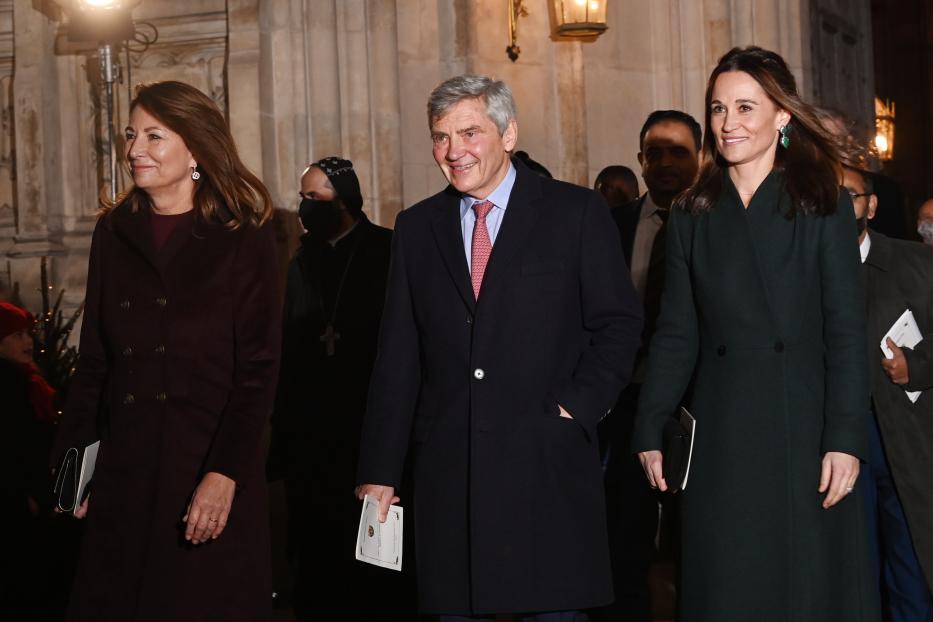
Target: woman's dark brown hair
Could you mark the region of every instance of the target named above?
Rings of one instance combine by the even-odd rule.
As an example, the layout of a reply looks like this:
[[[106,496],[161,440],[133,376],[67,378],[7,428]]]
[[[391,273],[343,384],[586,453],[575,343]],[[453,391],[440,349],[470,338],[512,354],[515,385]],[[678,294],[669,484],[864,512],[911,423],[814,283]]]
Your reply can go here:
[[[196,181],[193,202],[198,215],[205,221],[225,222],[234,228],[246,223],[260,225],[269,220],[274,212],[270,194],[263,184],[241,161],[226,121],[216,104],[201,91],[185,83],[174,81],[164,81],[139,85],[129,110],[140,107],[180,136],[196,161],[200,179]],[[143,190],[133,186],[116,203],[129,202],[135,212],[141,204],[148,204],[148,197]]]
[[[787,148],[778,145],[774,167],[784,172],[784,185],[792,200],[788,218],[792,218],[798,210],[808,214],[825,215],[835,212],[839,194],[838,172],[843,155],[839,144],[821,124],[814,107],[804,102],[798,94],[795,79],[782,58],[778,54],[752,45],[745,48],[734,48],[723,56],[709,78],[705,100],[705,130],[702,152],[702,161],[695,183],[678,198],[678,203],[695,214],[711,210],[722,192],[723,184],[723,172],[729,165],[717,151],[715,136],[711,129],[711,104],[713,88],[719,75],[726,72],[739,71],[747,73],[760,85],[774,104],[792,115],[786,129],[790,143]]]

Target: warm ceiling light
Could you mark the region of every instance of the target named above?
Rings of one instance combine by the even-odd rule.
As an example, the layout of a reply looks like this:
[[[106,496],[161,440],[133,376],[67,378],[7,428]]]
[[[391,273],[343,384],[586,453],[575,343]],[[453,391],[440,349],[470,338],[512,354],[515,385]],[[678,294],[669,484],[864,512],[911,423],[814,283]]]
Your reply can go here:
[[[55,0],[63,9],[68,18],[68,38],[74,42],[119,42],[132,37],[134,30],[131,11],[143,0]]]
[[[115,11],[131,11],[143,0],[53,0],[70,14],[77,12],[97,13]]]
[[[142,0],[72,0],[80,10],[130,10],[140,3]]]
[[[557,35],[562,36],[585,37],[596,37],[608,28],[606,18],[606,7],[608,0],[551,0],[556,24]]]

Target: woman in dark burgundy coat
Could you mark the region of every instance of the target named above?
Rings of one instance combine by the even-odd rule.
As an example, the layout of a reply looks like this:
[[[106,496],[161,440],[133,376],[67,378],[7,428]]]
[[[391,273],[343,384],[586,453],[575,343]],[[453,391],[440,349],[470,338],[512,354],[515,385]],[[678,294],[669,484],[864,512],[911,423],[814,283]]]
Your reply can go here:
[[[135,184],[126,196],[100,218],[93,236],[79,365],[67,399],[53,460],[68,447],[101,441],[90,497],[75,514],[89,521],[70,607],[68,620],[190,622],[260,621],[270,618],[271,589],[268,511],[260,452],[261,435],[272,404],[279,357],[280,333],[274,240],[268,221],[273,210],[267,189],[242,165],[223,117],[211,100],[195,88],[175,81],[140,86],[131,107],[125,153]]]

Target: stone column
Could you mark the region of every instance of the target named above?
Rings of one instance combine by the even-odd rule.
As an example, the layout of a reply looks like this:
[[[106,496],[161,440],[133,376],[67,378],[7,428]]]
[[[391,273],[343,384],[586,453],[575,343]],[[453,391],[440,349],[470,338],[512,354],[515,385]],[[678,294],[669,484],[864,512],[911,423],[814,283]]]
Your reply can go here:
[[[14,257],[33,256],[60,252],[61,213],[54,198],[61,196],[61,158],[57,149],[60,133],[59,117],[58,76],[56,58],[52,53],[56,25],[47,14],[34,9],[30,3],[15,3],[13,8],[15,52],[15,78],[13,104],[17,169],[16,199],[17,221],[15,243],[9,254]]]
[[[550,171],[556,178],[588,187],[588,142],[586,116],[586,92],[584,76],[582,45],[579,41],[554,43],[554,75],[557,103],[553,128],[554,146],[559,156],[556,168]],[[543,159],[544,154],[537,154],[537,158]]]
[[[39,256],[61,256],[65,250],[62,244],[62,212],[60,198],[63,192],[61,161],[61,153],[58,148],[61,132],[59,116],[58,61],[52,52],[57,25],[53,20],[57,15],[57,8],[49,1],[32,3],[17,2],[13,4],[14,63],[13,106],[16,164],[16,188],[14,207],[16,211],[16,234],[6,256],[11,257],[12,279],[20,284],[20,293],[26,306],[34,309],[39,307]]]
[[[297,204],[298,177],[308,149],[304,102],[305,98],[305,56],[303,23],[304,11],[302,0],[263,0],[259,5],[260,41],[260,125],[262,133],[262,178],[273,197],[276,207],[294,209]]]
[[[372,183],[371,198],[372,213],[376,221],[385,226],[391,226],[402,207],[402,148],[399,82],[398,35],[395,0],[367,0],[367,33],[369,50],[372,152]]]
[[[0,257],[5,257],[7,252],[12,245],[16,227],[15,203],[13,182],[14,176],[13,145],[14,139],[11,100],[12,79],[14,56],[13,17],[13,0],[1,0],[0,5]],[[7,265],[5,260],[0,267],[0,284],[6,285]]]
[[[260,55],[259,0],[227,0],[228,43],[226,69],[226,82],[233,87],[228,90],[228,116],[231,132],[236,142],[243,162],[258,176],[263,173],[263,163],[260,94]]]

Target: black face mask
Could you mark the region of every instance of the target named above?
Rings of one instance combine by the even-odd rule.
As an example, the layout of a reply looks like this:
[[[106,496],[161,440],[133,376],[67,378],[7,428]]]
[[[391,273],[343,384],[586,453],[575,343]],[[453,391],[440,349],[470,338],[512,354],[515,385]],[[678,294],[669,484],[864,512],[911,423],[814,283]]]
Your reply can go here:
[[[339,207],[332,201],[328,201],[312,199],[302,199],[299,208],[299,217],[303,226],[313,237],[321,239],[330,239],[336,231],[339,223]]]

